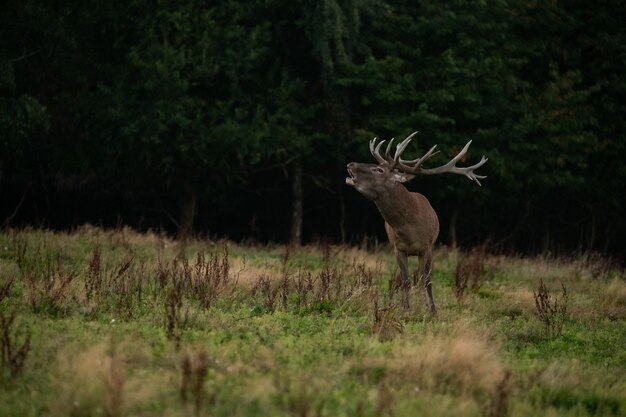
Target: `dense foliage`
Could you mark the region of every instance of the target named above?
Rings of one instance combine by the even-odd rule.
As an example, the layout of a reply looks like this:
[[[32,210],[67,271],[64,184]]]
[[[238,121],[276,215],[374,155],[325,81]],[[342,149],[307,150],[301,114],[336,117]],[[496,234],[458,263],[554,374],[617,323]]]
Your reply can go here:
[[[438,211],[442,224],[441,241],[475,242],[489,239],[498,248],[520,251],[597,250],[623,254],[626,229],[624,220],[626,169],[620,159],[626,149],[626,26],[626,8],[619,0],[594,4],[584,1],[542,2],[511,0],[472,1],[324,0],[319,1],[251,0],[166,2],[138,0],[120,2],[7,0],[0,7],[0,216],[4,227],[36,223],[63,228],[88,222],[110,226],[122,223],[140,227],[278,241],[323,238],[354,240],[382,234],[382,223],[372,205],[343,185],[346,162],[370,159],[366,140],[422,132],[409,151],[417,155],[436,143],[442,150],[439,163],[470,139],[474,140],[467,163],[485,154],[491,159],[483,169],[488,177],[481,189],[457,175],[415,180],[409,187],[426,194]]]

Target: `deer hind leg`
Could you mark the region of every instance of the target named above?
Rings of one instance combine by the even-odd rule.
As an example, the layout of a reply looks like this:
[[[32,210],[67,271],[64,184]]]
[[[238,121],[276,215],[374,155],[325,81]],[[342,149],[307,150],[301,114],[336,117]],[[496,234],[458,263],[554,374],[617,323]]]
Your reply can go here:
[[[409,302],[409,283],[408,268],[408,258],[407,254],[398,250],[395,250],[396,259],[400,268],[402,283],[403,294],[402,295],[402,302],[404,310],[409,310],[410,307]]]
[[[419,256],[420,279],[424,287],[425,292],[427,300],[429,312],[433,316],[436,312],[436,308],[433,297],[432,292],[431,278],[432,268],[432,252],[429,251]]]

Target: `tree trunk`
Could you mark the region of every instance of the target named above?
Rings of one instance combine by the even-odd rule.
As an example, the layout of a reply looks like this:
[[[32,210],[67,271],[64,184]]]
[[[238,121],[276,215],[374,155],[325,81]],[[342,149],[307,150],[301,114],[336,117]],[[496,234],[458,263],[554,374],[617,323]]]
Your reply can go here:
[[[2,194],[2,180],[3,168],[3,164],[1,160],[0,162],[0,200],[1,202]]]
[[[597,229],[596,224],[596,217],[592,212],[591,218],[589,235],[587,245],[588,249],[586,249],[590,252],[593,252],[595,247],[596,241],[596,235]]]
[[[189,184],[184,184],[182,187],[182,195],[180,196],[179,207],[179,214],[178,237],[182,239],[187,239],[192,235],[194,222],[197,208],[197,193],[195,187]]]
[[[302,235],[303,210],[303,196],[302,173],[302,163],[299,157],[292,162],[291,167],[292,202],[292,216],[291,223],[290,244],[294,246],[300,246],[302,242],[301,233]]]
[[[551,253],[552,245],[552,237],[550,228],[548,222],[546,221],[544,225],[543,231],[542,244],[542,253],[545,257]]]

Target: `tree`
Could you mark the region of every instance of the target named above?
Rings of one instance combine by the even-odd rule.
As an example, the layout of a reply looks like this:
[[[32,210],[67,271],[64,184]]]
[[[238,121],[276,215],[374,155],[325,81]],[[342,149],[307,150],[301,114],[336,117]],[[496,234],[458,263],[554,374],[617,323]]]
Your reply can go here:
[[[268,24],[272,22],[270,49],[273,53],[274,59],[266,73],[267,96],[263,106],[266,112],[267,140],[271,140],[272,145],[268,161],[273,161],[284,165],[290,179],[292,196],[290,242],[298,246],[302,239],[303,209],[306,190],[309,186],[329,187],[328,175],[323,168],[332,160],[334,165],[345,159],[341,143],[352,136],[349,104],[337,81],[340,72],[351,60],[358,40],[360,12],[368,2],[329,0],[299,3],[277,0],[270,3],[264,14],[258,16],[259,20],[267,19]]]
[[[354,113],[361,116],[356,123],[365,132],[386,137],[405,135],[417,129],[422,132],[408,152],[424,152],[434,144],[438,144],[443,153],[434,163],[450,159],[469,138],[474,140],[470,157],[486,154],[492,156],[506,143],[507,137],[500,136],[504,127],[511,120],[515,107],[511,99],[512,91],[515,87],[515,72],[519,65],[508,46],[512,19],[505,3],[459,1],[452,3],[395,1],[386,3],[380,3],[367,14],[364,22],[366,42],[369,48],[360,60],[340,82],[354,91]],[[459,200],[469,206],[479,206],[492,197],[487,188],[480,190],[470,186],[460,178],[429,178],[427,182],[415,181],[423,192],[435,201],[444,224],[448,223],[446,218],[456,219]],[[501,168],[495,162],[485,168],[490,173]],[[451,221],[450,236],[456,236],[456,224]]]
[[[255,141],[254,126],[258,111],[256,101],[262,81],[256,76],[265,57],[268,24],[256,22],[255,13],[260,3],[227,2],[217,6],[208,6],[203,2],[196,1],[153,8],[145,6],[146,13],[134,16],[138,39],[129,47],[124,65],[126,71],[116,84],[107,86],[108,95],[114,103],[112,119],[119,127],[120,136],[128,143],[128,153],[147,171],[139,180],[162,184],[157,188],[169,190],[179,202],[178,227],[180,236],[188,236],[193,228],[198,198],[201,191],[209,198],[223,187],[236,180],[242,164],[254,162]]]
[[[18,72],[41,55],[50,45],[41,31],[36,28],[38,17],[36,6],[34,13],[25,13],[16,18],[23,9],[28,10],[25,4],[10,1],[4,3],[0,12],[6,20],[0,27],[0,201],[13,203],[7,216],[3,221],[2,226],[8,226],[16,216],[31,186],[29,167],[32,156],[31,149],[40,146],[42,139],[50,125],[50,116],[45,106],[22,82],[23,76]],[[14,200],[10,194],[16,190],[20,199]]]
[[[201,231],[242,238],[251,233],[263,240],[289,240],[295,244],[317,236],[383,235],[382,223],[368,221],[376,213],[349,192],[342,193],[346,162],[370,159],[366,143],[374,137],[402,136],[418,128],[422,132],[406,154],[418,154],[437,142],[442,152],[431,163],[443,162],[471,138],[470,161],[484,153],[491,160],[483,169],[489,177],[479,189],[461,178],[439,177],[408,184],[430,197],[451,242],[470,243],[490,237],[500,248],[527,252],[584,249],[622,252],[626,229],[623,217],[625,169],[620,159],[625,151],[626,97],[624,7],[617,1],[591,5],[578,0],[566,2],[484,1],[331,0],[294,2],[283,0],[232,0],[210,4],[197,1],[175,4],[134,0],[123,2],[68,1],[61,3],[11,0],[0,5],[0,211],[13,226],[35,222],[63,228],[88,221],[110,226],[120,223],[173,230],[186,237],[196,225]]]

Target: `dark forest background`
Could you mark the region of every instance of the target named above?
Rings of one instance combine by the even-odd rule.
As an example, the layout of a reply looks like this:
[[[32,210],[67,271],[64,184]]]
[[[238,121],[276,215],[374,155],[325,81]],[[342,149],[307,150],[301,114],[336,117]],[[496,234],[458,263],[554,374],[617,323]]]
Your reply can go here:
[[[595,251],[620,256],[625,255],[626,130],[626,4],[622,1],[398,1],[370,0],[90,1],[5,0],[0,7],[0,221],[4,228],[31,225],[65,230],[86,223],[110,227],[125,225],[183,235],[194,233],[264,242],[327,240],[352,243],[384,236],[383,222],[372,203],[344,184],[347,161],[372,161],[367,142],[374,137],[399,139],[417,129],[421,132],[405,154],[420,155],[436,143],[442,151],[431,164],[445,162],[470,139],[474,140],[465,164],[477,162],[484,153],[490,160],[479,172],[488,176],[481,188],[459,175],[416,178],[407,186],[428,196],[443,224],[439,242],[469,245],[489,239],[494,248],[521,253]]]

